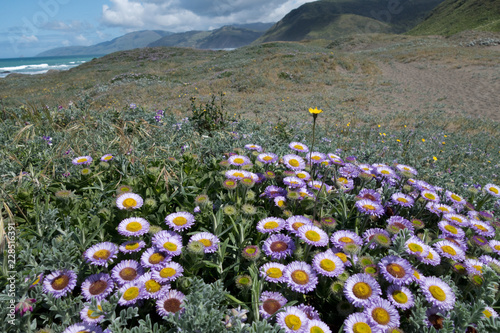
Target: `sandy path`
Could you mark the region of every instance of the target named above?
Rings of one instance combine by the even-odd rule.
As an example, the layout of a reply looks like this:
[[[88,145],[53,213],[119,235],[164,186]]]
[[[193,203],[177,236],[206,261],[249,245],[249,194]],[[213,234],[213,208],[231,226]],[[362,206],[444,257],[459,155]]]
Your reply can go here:
[[[380,62],[379,67],[382,73],[379,79],[389,89],[380,89],[382,94],[378,96],[393,110],[400,110],[411,111],[427,109],[438,109],[453,113],[460,113],[500,121],[500,63],[496,66],[481,66],[473,65],[453,67],[449,64],[419,63],[398,63],[394,62],[389,64]],[[380,111],[377,106],[373,106],[374,111]]]

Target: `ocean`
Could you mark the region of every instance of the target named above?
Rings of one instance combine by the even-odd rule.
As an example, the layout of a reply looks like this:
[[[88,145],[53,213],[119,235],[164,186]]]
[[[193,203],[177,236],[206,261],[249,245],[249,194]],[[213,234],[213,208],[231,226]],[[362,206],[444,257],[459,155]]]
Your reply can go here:
[[[98,58],[100,56],[93,55],[91,56],[70,56],[48,57],[36,57],[14,58],[10,58],[0,59],[0,78],[3,78],[12,73],[27,74],[33,75],[36,74],[43,74],[50,70],[67,70],[74,67],[91,60],[94,58]]]

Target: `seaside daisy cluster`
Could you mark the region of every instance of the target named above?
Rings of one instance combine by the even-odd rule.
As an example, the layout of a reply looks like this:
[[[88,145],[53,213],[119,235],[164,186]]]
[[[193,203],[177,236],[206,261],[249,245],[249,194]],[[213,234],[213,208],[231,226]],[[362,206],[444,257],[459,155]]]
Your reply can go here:
[[[225,149],[222,154],[205,151],[202,158],[186,144],[179,145],[179,154],[162,159],[142,156],[127,144],[120,154],[111,150],[76,155],[66,147],[60,176],[44,186],[47,194],[22,203],[22,208],[28,211],[18,254],[18,274],[22,281],[15,290],[14,321],[20,328],[59,333],[86,332],[170,332],[174,331],[231,332],[367,333],[406,332],[499,332],[500,235],[497,203],[500,198],[500,186],[491,181],[459,191],[434,184],[416,166],[399,163],[368,162],[323,140],[316,148],[313,130],[312,140],[296,137],[285,142],[255,141],[251,134],[240,135],[237,148]],[[315,125],[321,110],[310,108]],[[21,186],[17,198],[29,197]],[[20,174],[19,179],[26,181],[32,175]],[[169,123],[162,111],[161,123]],[[179,131],[191,125],[187,119]]]

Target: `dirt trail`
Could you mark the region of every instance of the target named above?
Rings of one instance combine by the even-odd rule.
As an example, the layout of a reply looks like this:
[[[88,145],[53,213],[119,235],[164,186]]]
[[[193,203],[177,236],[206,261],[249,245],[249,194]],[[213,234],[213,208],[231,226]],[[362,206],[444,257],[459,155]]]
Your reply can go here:
[[[493,120],[500,121],[500,63],[496,66],[489,66],[467,65],[453,67],[449,64],[421,63],[402,63],[394,62],[389,64],[385,63],[378,63],[381,71],[380,82],[384,82],[386,86],[392,87],[391,92],[386,96],[383,91],[379,97],[385,99],[385,103],[390,102],[388,106],[394,110],[402,110],[409,111],[433,108],[443,110],[450,113],[461,113]],[[380,111],[377,106],[373,106],[373,111]]]

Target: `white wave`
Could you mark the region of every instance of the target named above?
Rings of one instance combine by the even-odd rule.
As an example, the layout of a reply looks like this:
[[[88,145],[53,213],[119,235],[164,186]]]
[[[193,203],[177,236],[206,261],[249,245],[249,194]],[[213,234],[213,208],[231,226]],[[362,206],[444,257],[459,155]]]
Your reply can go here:
[[[7,67],[0,67],[0,71],[16,71],[34,69],[43,68],[47,68],[50,66],[47,64],[33,64],[31,65],[26,65]]]

